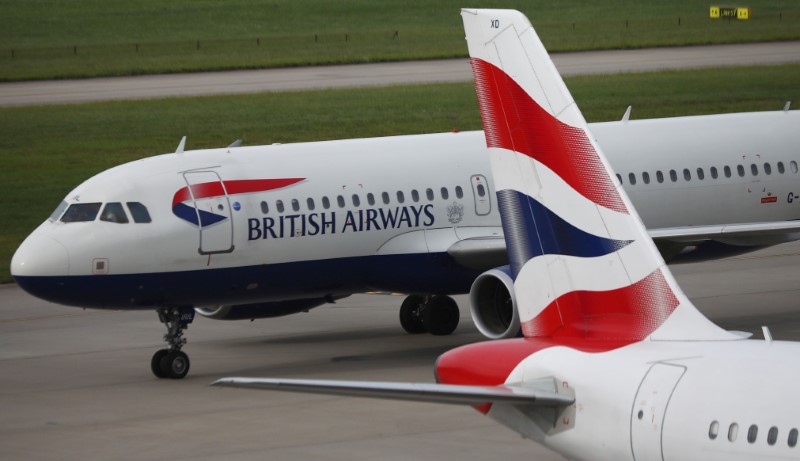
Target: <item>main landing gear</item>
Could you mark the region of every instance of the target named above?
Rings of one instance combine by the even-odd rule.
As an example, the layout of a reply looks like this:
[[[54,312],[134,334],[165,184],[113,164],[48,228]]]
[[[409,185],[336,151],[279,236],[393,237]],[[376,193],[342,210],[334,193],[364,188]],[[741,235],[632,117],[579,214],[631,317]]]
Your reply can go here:
[[[157,310],[159,319],[167,328],[167,332],[163,338],[168,343],[168,348],[157,351],[153,356],[151,362],[151,369],[154,375],[159,378],[181,379],[185,377],[189,371],[190,363],[188,356],[181,349],[188,339],[182,337],[184,331],[193,320],[195,311],[191,308],[161,308]]]
[[[416,294],[407,296],[401,306],[399,314],[401,325],[406,332],[413,334],[418,334],[426,332],[439,336],[448,335],[454,332],[459,322],[460,313],[456,302],[448,296],[440,295],[429,296]]]

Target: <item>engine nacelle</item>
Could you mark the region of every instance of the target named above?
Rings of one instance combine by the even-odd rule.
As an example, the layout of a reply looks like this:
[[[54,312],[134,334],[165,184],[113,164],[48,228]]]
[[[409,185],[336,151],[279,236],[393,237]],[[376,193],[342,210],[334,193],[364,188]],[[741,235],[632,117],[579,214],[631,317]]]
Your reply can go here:
[[[520,331],[520,320],[515,297],[513,281],[509,265],[483,272],[473,283],[470,290],[470,308],[472,318],[476,326],[483,335],[490,339],[502,339],[516,337]]]
[[[279,317],[306,311],[326,303],[332,302],[343,297],[329,297],[322,298],[302,299],[235,305],[226,305],[206,307],[196,307],[195,311],[199,314],[205,317],[218,320],[236,320]]]

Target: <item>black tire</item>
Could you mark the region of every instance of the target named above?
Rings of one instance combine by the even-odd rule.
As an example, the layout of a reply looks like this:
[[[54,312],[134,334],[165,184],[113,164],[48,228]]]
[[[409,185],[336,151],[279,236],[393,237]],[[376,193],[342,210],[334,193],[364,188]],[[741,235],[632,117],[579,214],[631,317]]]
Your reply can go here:
[[[422,295],[413,294],[406,297],[401,306],[399,316],[402,328],[409,334],[419,334],[427,332],[425,326],[421,317],[421,313],[424,308],[423,306],[425,299]]]
[[[162,379],[167,377],[167,375],[163,373],[161,366],[161,361],[165,356],[169,354],[169,350],[165,349],[161,349],[154,354],[151,360],[151,370],[156,377]]]
[[[447,296],[433,296],[424,311],[422,317],[424,325],[430,334],[440,336],[449,335],[453,333],[458,325],[460,317],[460,312],[458,306],[454,300]]]
[[[171,351],[161,359],[160,364],[161,372],[167,377],[171,379],[183,379],[188,373],[190,365],[188,356],[183,351]]]

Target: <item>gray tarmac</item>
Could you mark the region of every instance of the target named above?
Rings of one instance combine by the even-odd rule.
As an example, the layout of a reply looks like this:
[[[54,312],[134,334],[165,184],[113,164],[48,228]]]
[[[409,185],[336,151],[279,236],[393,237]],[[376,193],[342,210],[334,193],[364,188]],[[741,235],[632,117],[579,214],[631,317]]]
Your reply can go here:
[[[161,347],[162,328],[153,312],[91,311],[53,305],[32,298],[14,286],[2,286],[0,296],[0,459],[244,460],[257,459],[282,460],[384,460],[405,459],[456,460],[511,459],[561,460],[560,456],[520,438],[469,408],[299,394],[211,388],[207,384],[223,376],[260,376],[336,379],[392,380],[433,382],[432,367],[436,357],[448,349],[482,339],[469,318],[464,295],[457,298],[462,310],[462,324],[450,337],[413,336],[402,333],[397,316],[402,297],[385,295],[356,295],[305,314],[252,322],[223,322],[199,318],[189,327],[187,351],[193,363],[185,380],[157,380],[149,371],[150,356]],[[762,325],[768,325],[776,339],[800,340],[800,241],[718,261],[670,266],[684,289],[705,314],[726,328],[753,332],[760,339]]]
[[[472,82],[471,70],[467,59],[423,61],[235,71],[47,81],[0,83],[0,106],[80,103],[98,101],[246,93],[395,85],[402,84]],[[597,51],[552,54],[554,62],[563,76],[689,69],[730,66],[755,65],[769,65],[800,62],[800,41],[783,42]]]

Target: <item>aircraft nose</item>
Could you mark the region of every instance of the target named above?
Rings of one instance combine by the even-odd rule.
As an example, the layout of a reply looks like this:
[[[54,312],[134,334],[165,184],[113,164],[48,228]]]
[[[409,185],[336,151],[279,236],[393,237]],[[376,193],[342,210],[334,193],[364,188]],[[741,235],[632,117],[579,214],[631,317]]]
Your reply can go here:
[[[58,276],[69,275],[69,255],[66,247],[56,240],[47,236],[34,234],[30,236],[22,243],[13,256],[11,263],[11,273],[14,278],[23,277]]]

